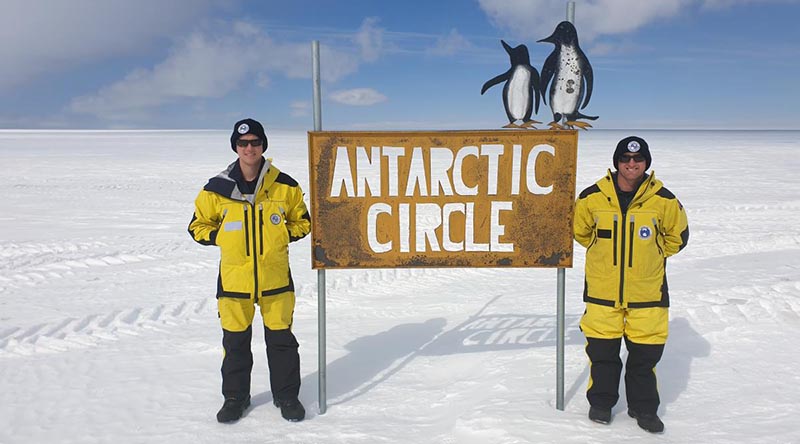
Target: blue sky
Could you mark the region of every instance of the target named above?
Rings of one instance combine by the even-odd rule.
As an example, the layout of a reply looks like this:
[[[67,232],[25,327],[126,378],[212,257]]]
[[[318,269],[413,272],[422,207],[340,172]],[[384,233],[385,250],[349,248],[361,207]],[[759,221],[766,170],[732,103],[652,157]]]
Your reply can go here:
[[[535,0],[425,1],[370,1],[104,0],[42,1],[4,0],[0,9],[0,128],[93,129],[119,128],[190,129],[228,129],[240,117],[253,116],[270,128],[308,129],[312,127],[311,40],[322,42],[323,129],[329,130],[464,129],[496,129],[506,123],[499,84],[480,96],[482,83],[507,70],[510,62],[499,41],[528,46],[532,65],[540,70],[553,45],[535,42],[549,35],[566,14],[566,1]],[[762,129],[800,129],[800,23],[800,0],[588,0],[576,2],[576,23],[582,47],[594,69],[594,94],[583,114],[600,116],[593,126],[608,129],[689,128]],[[536,120],[550,122],[552,113],[542,105]]]

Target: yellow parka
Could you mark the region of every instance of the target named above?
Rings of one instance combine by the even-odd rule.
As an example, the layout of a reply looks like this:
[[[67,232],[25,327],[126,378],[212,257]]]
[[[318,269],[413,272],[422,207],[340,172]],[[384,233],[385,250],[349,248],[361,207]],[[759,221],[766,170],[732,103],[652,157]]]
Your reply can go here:
[[[196,198],[194,215],[188,229],[193,239],[200,244],[220,246],[221,256],[216,298],[225,297],[257,300],[261,297],[275,295],[295,290],[289,266],[288,243],[304,238],[310,231],[310,219],[301,189],[296,181],[273,166],[270,160],[265,160],[253,195],[243,195],[236,181],[243,183],[242,173],[237,160],[215,177],[211,178]]]
[[[574,238],[586,248],[584,301],[607,306],[636,308],[645,307],[669,307],[669,297],[665,270],[667,257],[674,255],[686,246],[689,236],[687,216],[681,203],[652,173],[646,176],[629,205],[626,214],[622,213],[614,183],[616,174],[609,170],[606,176],[581,192],[576,202],[574,222]]]

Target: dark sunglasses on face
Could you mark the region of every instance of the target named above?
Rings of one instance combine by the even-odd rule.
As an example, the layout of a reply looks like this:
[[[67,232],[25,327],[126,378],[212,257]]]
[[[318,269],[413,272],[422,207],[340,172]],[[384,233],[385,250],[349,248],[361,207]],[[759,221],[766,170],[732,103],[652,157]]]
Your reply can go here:
[[[236,142],[236,146],[244,148],[245,147],[249,144],[249,145],[257,148],[257,147],[261,147],[263,145],[263,141],[260,139],[247,140],[245,139],[238,139]]]
[[[621,163],[627,163],[631,160],[632,160],[638,163],[643,162],[646,160],[645,156],[641,154],[637,154],[630,156],[624,155],[620,155],[618,158],[618,162]]]

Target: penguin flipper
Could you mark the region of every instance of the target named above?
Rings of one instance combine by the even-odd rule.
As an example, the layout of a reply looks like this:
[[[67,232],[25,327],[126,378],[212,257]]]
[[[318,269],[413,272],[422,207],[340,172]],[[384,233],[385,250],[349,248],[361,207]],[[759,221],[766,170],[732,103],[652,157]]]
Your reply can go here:
[[[558,51],[554,50],[548,57],[545,62],[542,68],[541,74],[540,89],[540,93],[544,104],[547,105],[546,99],[546,95],[547,87],[554,75],[557,64]]]
[[[507,80],[509,77],[510,70],[491,79],[484,84],[481,90],[481,95],[483,95],[488,89],[497,84]]]
[[[584,79],[585,89],[585,94],[582,106],[581,105],[580,109],[584,109],[588,104],[590,100],[592,94],[593,86],[593,71],[591,65],[585,55],[579,47],[578,49],[579,57],[582,61],[581,72]]]

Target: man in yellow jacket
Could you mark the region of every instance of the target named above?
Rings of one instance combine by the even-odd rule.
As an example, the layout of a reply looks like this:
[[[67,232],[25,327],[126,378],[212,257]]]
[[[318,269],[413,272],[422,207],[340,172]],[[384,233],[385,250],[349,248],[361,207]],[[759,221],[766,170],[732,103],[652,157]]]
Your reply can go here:
[[[310,230],[310,219],[301,189],[296,181],[276,168],[263,154],[267,147],[267,139],[262,124],[252,119],[244,119],[235,124],[230,140],[232,149],[239,157],[222,172],[209,180],[196,199],[194,215],[188,229],[193,239],[203,245],[214,245],[220,248],[220,262],[216,294],[223,335],[222,391],[225,401],[217,416],[219,423],[239,420],[250,404],[250,384],[253,361],[251,342],[255,305],[259,307],[263,321],[273,401],[287,421],[301,421],[305,416],[305,411],[298,398],[300,383],[300,367],[297,341],[291,330],[295,300],[294,286],[289,265],[288,244],[306,236]]]
[[[581,321],[581,328],[587,340],[586,352],[591,362],[590,380],[587,395],[590,404],[589,419],[606,424],[611,421],[611,409],[617,403],[622,364],[620,357],[621,342],[624,337],[628,355],[625,370],[626,395],[629,415],[637,420],[639,426],[652,433],[663,433],[664,426],[657,413],[660,402],[657,387],[655,368],[662,355],[668,334],[668,315],[669,299],[666,275],[666,259],[682,250],[688,242],[689,232],[686,214],[680,202],[652,173],[646,174],[652,160],[647,141],[633,135],[618,142],[613,158],[616,172],[608,171],[606,176],[581,192],[576,202],[574,222],[574,238],[586,248],[584,300],[586,309]]]

